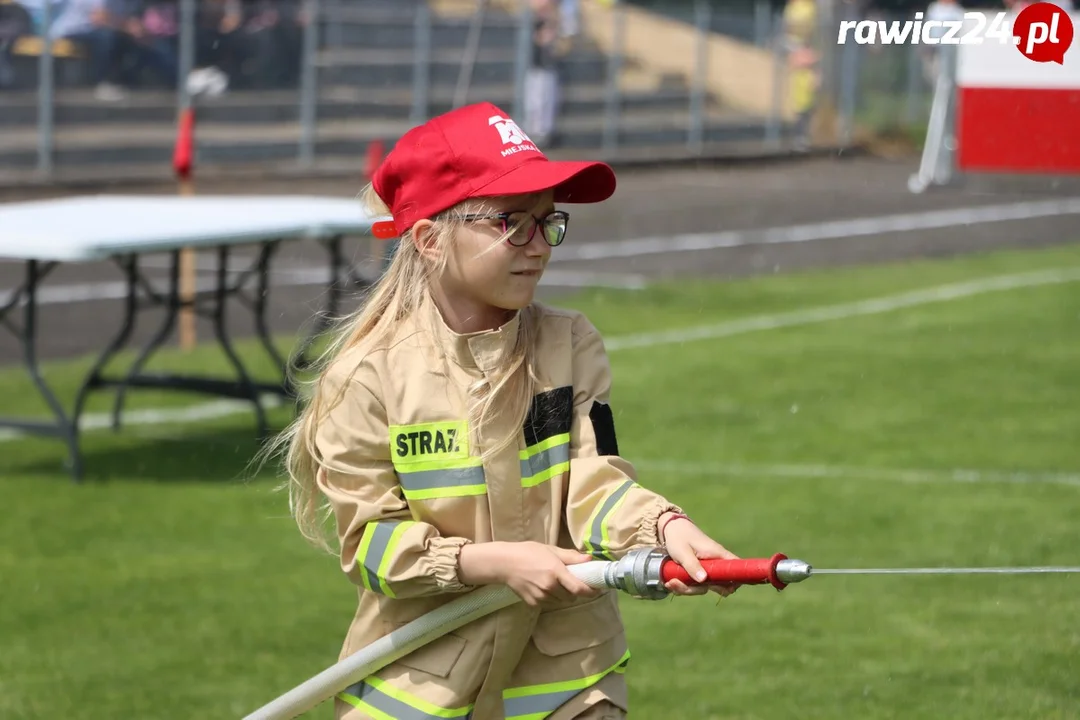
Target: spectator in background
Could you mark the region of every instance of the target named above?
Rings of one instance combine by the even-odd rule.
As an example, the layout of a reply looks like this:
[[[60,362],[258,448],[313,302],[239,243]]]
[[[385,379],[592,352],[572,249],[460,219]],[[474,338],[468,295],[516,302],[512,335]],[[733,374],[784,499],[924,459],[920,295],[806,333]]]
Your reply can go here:
[[[819,84],[819,64],[820,54],[817,49],[819,16],[816,0],[788,0],[783,13],[784,46],[787,52],[789,73],[789,97],[795,117],[793,145],[796,150],[807,150],[811,143],[811,122],[817,103]]]
[[[525,78],[525,133],[541,148],[551,143],[558,108],[559,84],[557,70],[558,55],[557,48],[560,36],[559,21],[559,7],[556,0],[530,0],[533,8],[534,26],[531,61]]]
[[[0,89],[11,87],[15,84],[15,74],[11,59],[11,49],[16,39],[23,35],[32,33],[32,20],[28,9],[19,4],[13,3],[0,3]]]
[[[48,31],[48,37],[53,40],[63,38],[86,48],[89,55],[89,71],[96,98],[103,101],[121,100],[125,94],[121,85],[122,58],[127,54],[134,57],[139,68],[148,68],[160,76],[170,87],[175,87],[178,71],[176,56],[169,51],[151,42],[141,21],[134,11],[134,7],[123,0],[69,0]]]

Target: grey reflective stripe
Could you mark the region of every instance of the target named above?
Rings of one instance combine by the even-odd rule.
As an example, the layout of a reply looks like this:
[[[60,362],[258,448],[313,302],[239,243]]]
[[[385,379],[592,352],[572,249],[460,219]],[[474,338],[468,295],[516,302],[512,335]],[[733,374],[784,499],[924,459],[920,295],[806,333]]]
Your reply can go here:
[[[484,470],[482,466],[469,467],[450,469],[426,470],[414,472],[399,472],[398,475],[400,483],[405,491],[421,491],[457,487],[484,485],[485,481]]]
[[[442,714],[429,714],[382,692],[365,682],[360,682],[346,689],[343,694],[350,695],[397,720],[455,720],[459,719],[468,720],[471,716],[471,708],[464,711],[464,714],[446,711]]]
[[[522,478],[527,478],[540,473],[556,465],[569,461],[569,443],[563,443],[533,455],[527,459],[520,461]]]
[[[362,561],[365,573],[372,590],[380,592],[380,582],[377,573],[386,550],[399,521],[381,521],[374,524],[369,545]]]
[[[593,522],[588,543],[592,550],[591,554],[595,557],[602,558],[608,558],[604,546],[604,530],[608,516],[614,507],[635,483],[631,480],[625,480],[607,499],[602,505]]]
[[[540,714],[550,714],[574,697],[587,688],[577,688],[568,690],[504,699],[504,713],[507,719]]]

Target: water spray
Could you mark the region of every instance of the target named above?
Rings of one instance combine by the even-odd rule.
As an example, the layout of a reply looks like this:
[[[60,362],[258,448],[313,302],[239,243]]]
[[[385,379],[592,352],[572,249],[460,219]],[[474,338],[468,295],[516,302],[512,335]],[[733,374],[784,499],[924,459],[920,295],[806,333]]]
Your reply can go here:
[[[634,550],[617,561],[592,561],[567,567],[571,573],[593,588],[620,591],[638,599],[661,600],[670,594],[664,584],[677,579],[689,586],[712,585],[770,585],[779,591],[818,575],[910,575],[1037,574],[1080,574],[1080,567],[1050,566],[1014,567],[837,568],[815,569],[809,563],[778,553],[768,558],[726,560],[707,559],[700,562],[707,575],[706,580],[699,583],[681,566],[659,548]],[[246,717],[245,720],[291,720],[420,647],[468,623],[521,601],[508,586],[484,586],[453,600],[381,638],[315,676]]]

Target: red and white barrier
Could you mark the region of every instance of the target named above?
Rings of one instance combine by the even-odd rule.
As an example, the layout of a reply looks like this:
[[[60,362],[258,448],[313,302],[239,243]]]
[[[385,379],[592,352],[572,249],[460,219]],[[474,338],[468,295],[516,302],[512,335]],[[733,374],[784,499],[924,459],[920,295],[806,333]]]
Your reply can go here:
[[[1025,56],[1015,44],[998,40],[1002,33],[1012,39],[1014,15],[1008,17],[996,36],[976,42],[939,46],[943,61],[935,90],[927,138],[919,171],[909,179],[909,189],[917,194],[931,185],[948,183],[954,171],[973,173],[1080,174],[1080,36],[1060,58],[1061,62],[1037,62]],[[961,36],[975,37],[972,13],[968,13]],[[983,28],[991,26],[999,11],[986,11]],[[1080,33],[1080,13],[1069,14],[1074,30]]]
[[[955,130],[957,169],[966,172],[1080,173],[1080,46],[1075,45],[1065,53],[1063,63],[1030,61],[1015,46],[989,40],[980,44],[961,45],[957,47]],[[1080,14],[1072,15],[1074,27],[1080,28]]]

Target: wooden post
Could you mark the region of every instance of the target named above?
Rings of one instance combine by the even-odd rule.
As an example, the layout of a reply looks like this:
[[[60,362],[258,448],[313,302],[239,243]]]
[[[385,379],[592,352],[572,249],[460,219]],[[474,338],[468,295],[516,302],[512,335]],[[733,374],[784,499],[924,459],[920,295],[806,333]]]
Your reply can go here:
[[[174,156],[174,169],[179,181],[179,195],[184,196],[194,195],[194,184],[192,178],[194,122],[194,108],[188,107],[181,110]],[[193,303],[197,289],[196,254],[193,248],[183,248],[180,252],[179,283],[180,298],[182,303]],[[183,351],[191,351],[197,345],[196,316],[193,306],[188,305],[181,309],[179,317],[179,335],[180,345]]]

